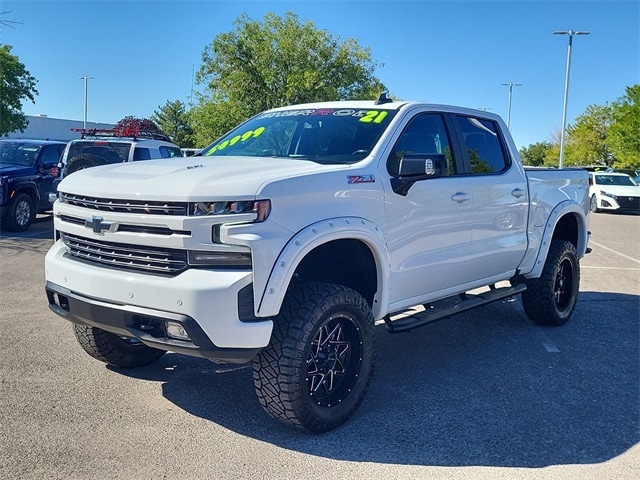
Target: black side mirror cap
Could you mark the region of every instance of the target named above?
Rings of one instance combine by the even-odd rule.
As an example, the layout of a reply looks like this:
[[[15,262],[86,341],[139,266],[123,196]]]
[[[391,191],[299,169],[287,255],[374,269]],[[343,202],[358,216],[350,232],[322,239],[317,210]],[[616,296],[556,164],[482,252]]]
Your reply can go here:
[[[404,156],[400,159],[398,175],[391,179],[391,185],[395,193],[406,196],[412,185],[417,181],[443,177],[449,175],[448,166],[445,154],[410,154]]]

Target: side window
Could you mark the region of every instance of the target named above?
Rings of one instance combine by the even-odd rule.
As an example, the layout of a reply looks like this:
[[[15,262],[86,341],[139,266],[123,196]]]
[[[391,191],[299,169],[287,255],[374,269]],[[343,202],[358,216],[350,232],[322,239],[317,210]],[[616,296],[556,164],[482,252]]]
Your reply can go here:
[[[146,160],[152,159],[151,158],[150,150],[148,148],[140,147],[136,147],[134,151],[134,154],[133,161]]]
[[[463,135],[464,143],[464,147],[467,150],[472,174],[484,174],[499,173],[506,169],[509,165],[508,159],[504,156],[504,151],[501,145],[497,126],[494,122],[484,119],[480,119],[473,117],[456,116],[457,120]]]
[[[40,158],[40,165],[43,166],[48,166],[48,167],[56,165],[60,160],[61,154],[64,147],[52,146],[45,146],[42,151]]]
[[[455,163],[453,160],[450,144],[442,116],[438,114],[419,114],[410,120],[409,124],[405,127],[389,158],[387,164],[388,171],[393,175],[397,175],[399,169],[400,161],[404,155],[412,154],[441,154],[445,156],[447,162],[450,175],[455,174]]]
[[[168,158],[181,157],[183,156],[181,150],[178,148],[174,147],[160,146],[159,149],[161,156],[161,158]]]

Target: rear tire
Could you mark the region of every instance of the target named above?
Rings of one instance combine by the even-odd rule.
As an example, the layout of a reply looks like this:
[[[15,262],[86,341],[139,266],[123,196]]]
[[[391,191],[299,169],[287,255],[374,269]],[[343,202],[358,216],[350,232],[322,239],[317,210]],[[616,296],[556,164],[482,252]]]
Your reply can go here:
[[[539,325],[556,326],[564,324],[571,316],[576,305],[579,290],[580,270],[575,247],[572,243],[562,240],[553,240],[540,278],[527,282],[527,289],[522,294],[522,301],[525,312],[528,318]]]
[[[64,170],[64,176],[66,176],[81,170],[88,168],[106,164],[107,162],[102,158],[96,155],[87,153],[82,153],[84,154],[79,154],[69,159]]]
[[[79,343],[85,351],[91,356],[96,359],[117,367],[126,368],[141,366],[154,362],[164,355],[165,351],[150,347],[134,339],[120,337],[114,334],[110,333],[98,328],[78,324],[74,324],[74,332]]]
[[[318,433],[334,429],[346,422],[355,412],[363,400],[373,373],[374,361],[373,328],[374,321],[369,306],[360,294],[347,287],[319,282],[314,282],[294,287],[288,293],[280,313],[275,319],[271,342],[254,361],[254,385],[259,401],[266,412],[281,422],[300,429]]]
[[[5,217],[2,220],[2,225],[4,229],[8,231],[21,232],[26,231],[34,221],[36,214],[34,202],[30,196],[24,193],[18,193],[11,201],[10,205]]]

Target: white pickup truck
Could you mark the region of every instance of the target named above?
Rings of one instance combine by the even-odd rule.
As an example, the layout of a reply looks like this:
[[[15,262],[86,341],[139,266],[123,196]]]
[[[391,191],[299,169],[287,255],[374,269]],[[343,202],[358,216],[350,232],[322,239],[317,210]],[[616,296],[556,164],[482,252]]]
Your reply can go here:
[[[259,401],[269,414],[291,426],[314,432],[330,431],[351,418],[363,399],[374,370],[374,332],[385,327],[390,332],[402,332],[493,301],[521,294],[524,311],[533,322],[545,325],[563,325],[574,311],[579,288],[579,260],[588,251],[588,176],[584,170],[524,169],[505,124],[498,116],[476,110],[413,102],[394,102],[383,96],[379,100],[307,104],[275,109],[256,115],[205,149],[199,156],[102,166],[70,174],[59,184],[59,198],[54,205],[55,243],[46,256],[46,292],[51,310],[74,323],[76,338],[89,355],[117,367],[133,367],[155,361],[167,351],[235,363],[253,362],[254,382]]]

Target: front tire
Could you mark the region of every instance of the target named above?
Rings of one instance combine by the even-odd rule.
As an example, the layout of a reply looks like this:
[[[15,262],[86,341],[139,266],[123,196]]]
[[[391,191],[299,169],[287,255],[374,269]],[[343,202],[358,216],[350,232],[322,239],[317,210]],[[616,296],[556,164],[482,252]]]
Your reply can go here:
[[[580,270],[575,247],[572,243],[562,240],[553,240],[540,278],[527,282],[527,289],[522,294],[522,301],[525,312],[528,318],[539,325],[554,326],[562,325],[570,318],[576,305],[579,289]]]
[[[590,199],[590,211],[593,213],[599,213],[600,211],[597,204],[597,199],[596,195],[592,195]]]
[[[329,431],[345,423],[355,412],[363,400],[373,374],[374,364],[373,328],[374,322],[369,306],[360,294],[347,287],[319,282],[313,282],[295,287],[288,293],[280,313],[275,319],[271,342],[254,361],[254,386],[260,403],[267,413],[285,424],[304,430],[317,433]]]
[[[74,324],[74,332],[78,342],[87,353],[94,358],[116,367],[126,368],[142,366],[156,361],[167,352],[150,347],[134,339],[124,338],[97,328],[78,324]]]
[[[21,232],[26,231],[31,225],[35,219],[36,213],[34,202],[30,196],[24,193],[18,193],[11,201],[6,216],[3,218],[2,225],[7,231]]]

